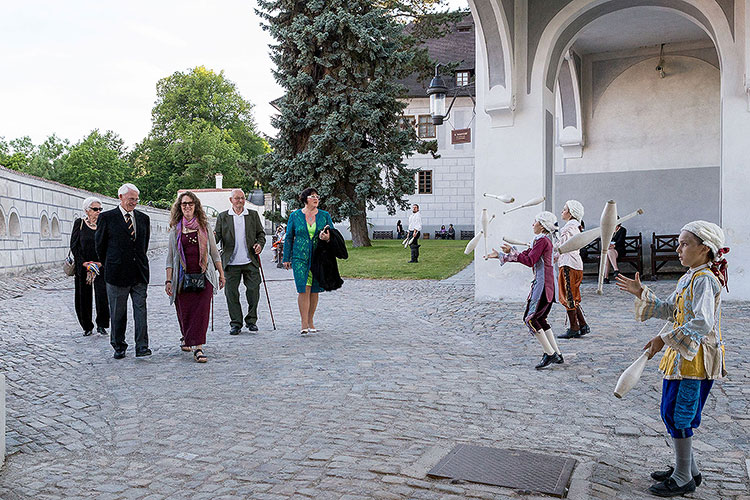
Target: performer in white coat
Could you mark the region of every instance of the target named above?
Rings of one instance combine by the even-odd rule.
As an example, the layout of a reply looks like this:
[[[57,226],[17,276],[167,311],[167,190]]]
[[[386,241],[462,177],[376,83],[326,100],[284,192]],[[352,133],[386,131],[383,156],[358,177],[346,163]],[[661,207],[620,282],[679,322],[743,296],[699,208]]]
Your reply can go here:
[[[583,276],[583,262],[579,250],[559,254],[557,261],[559,269],[558,282],[560,303],[566,308],[570,326],[564,334],[558,335],[558,338],[567,339],[581,337],[591,331],[584,317],[581,307],[581,298],[580,287]],[[581,232],[581,223],[584,213],[584,206],[576,200],[568,200],[562,209],[561,217],[566,223],[559,232],[559,237],[556,249],[570,239]]]

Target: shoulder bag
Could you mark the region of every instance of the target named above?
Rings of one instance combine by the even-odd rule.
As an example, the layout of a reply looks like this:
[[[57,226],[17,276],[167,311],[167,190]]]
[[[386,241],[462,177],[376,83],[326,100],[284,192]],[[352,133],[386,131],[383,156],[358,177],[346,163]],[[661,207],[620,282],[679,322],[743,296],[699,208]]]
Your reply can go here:
[[[69,276],[73,276],[75,273],[75,262],[70,248],[68,254],[64,260],[62,264],[65,275]],[[80,222],[79,231],[82,230],[83,223],[83,219],[81,217]]]

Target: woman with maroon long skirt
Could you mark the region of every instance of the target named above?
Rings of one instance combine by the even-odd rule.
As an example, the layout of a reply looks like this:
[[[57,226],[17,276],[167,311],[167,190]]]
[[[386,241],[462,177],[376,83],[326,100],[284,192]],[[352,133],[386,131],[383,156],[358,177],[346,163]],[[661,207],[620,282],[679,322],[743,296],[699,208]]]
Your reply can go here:
[[[183,351],[192,351],[196,361],[204,364],[207,360],[203,349],[206,339],[212,296],[225,285],[225,279],[220,256],[213,233],[210,229],[199,199],[191,192],[187,191],[179,195],[171,210],[169,246],[166,264],[165,291],[175,305],[182,335],[181,346]],[[196,277],[203,277],[204,288],[196,290],[187,289],[194,284]]]

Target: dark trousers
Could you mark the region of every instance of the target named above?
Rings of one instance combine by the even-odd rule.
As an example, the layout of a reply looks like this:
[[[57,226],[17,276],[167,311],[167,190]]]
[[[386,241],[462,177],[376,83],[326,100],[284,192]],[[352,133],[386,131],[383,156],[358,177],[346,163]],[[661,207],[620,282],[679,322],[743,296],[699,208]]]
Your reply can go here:
[[[412,241],[409,246],[411,251],[411,262],[418,262],[419,254],[419,240],[421,233],[420,231],[416,231],[416,233]]]
[[[261,279],[259,268],[248,263],[240,266],[231,265],[227,265],[225,269],[226,284],[224,290],[230,318],[230,327],[242,328],[243,324],[243,317],[242,308],[240,301],[239,287],[241,279],[244,283],[246,288],[246,297],[248,304],[248,311],[244,319],[246,325],[256,324],[258,318],[257,313],[258,304],[260,296],[260,289]]]
[[[96,326],[108,329],[110,321],[110,312],[107,297],[106,284],[101,276],[96,279],[92,285],[86,284],[86,273],[76,273],[75,278],[75,308],[78,320],[84,331],[90,331],[94,329],[94,324],[92,321],[92,299],[95,299],[96,311]]]
[[[116,351],[125,351],[128,346],[125,340],[125,333],[127,326],[127,307],[128,297],[132,299],[135,336],[136,353],[148,349],[147,314],[146,306],[148,285],[143,283],[122,287],[107,283],[106,287],[112,321],[110,335],[110,343]]]

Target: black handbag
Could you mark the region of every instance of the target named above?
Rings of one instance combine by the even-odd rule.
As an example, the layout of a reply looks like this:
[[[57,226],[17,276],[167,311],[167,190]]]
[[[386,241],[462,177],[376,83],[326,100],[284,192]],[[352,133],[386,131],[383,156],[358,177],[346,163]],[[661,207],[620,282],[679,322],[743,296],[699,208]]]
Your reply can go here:
[[[194,274],[185,274],[184,277],[182,289],[182,292],[199,292],[204,290],[206,285],[206,277],[205,273],[198,273]]]

